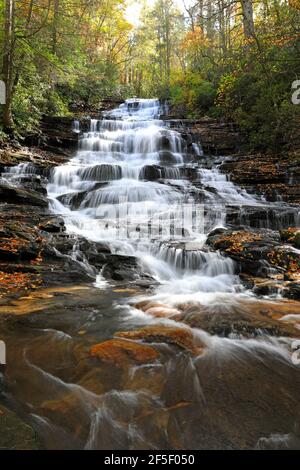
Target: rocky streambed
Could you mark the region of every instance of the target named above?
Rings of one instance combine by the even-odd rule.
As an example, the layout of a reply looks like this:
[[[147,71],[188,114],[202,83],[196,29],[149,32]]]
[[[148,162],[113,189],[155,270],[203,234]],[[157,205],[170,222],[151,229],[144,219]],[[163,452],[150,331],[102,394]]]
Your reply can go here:
[[[83,124],[84,133],[73,132],[74,140],[80,140],[80,150],[70,158],[65,150],[54,157],[53,149],[31,152],[23,149],[3,150],[1,157],[0,205],[1,234],[0,247],[0,338],[6,342],[8,362],[1,377],[1,402],[34,430],[43,448],[156,449],[203,449],[300,448],[299,427],[299,391],[300,380],[297,349],[299,343],[300,247],[298,223],[299,165],[284,158],[234,154],[236,131],[210,122],[162,121],[158,119],[159,105],[151,100],[123,107],[99,120],[92,121],[90,130]],[[199,236],[192,231],[179,238],[134,242],[128,239],[112,240],[107,234],[101,211],[106,204],[118,205],[124,189],[130,204],[154,205],[163,218],[178,199],[201,204],[205,215],[204,232]],[[139,231],[145,222],[139,215]]]

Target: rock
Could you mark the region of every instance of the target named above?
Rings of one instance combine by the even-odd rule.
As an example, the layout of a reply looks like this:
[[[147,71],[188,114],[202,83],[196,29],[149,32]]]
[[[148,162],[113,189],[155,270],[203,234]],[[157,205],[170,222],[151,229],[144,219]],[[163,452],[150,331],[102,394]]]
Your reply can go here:
[[[256,301],[243,302],[238,305],[234,305],[224,310],[221,305],[210,308],[195,304],[189,305],[181,314],[176,317],[176,321],[184,322],[191,327],[203,329],[212,335],[225,336],[236,334],[246,337],[253,337],[261,335],[262,333],[274,336],[300,337],[300,331],[293,327],[279,320],[282,316],[299,311],[297,303],[291,304]]]
[[[300,283],[292,282],[285,286],[285,287],[282,293],[283,297],[295,300],[300,300]]]
[[[90,416],[86,413],[86,409],[82,405],[82,401],[78,395],[66,392],[60,399],[47,400],[42,402],[38,409],[38,413],[42,416],[46,416],[51,421],[55,423],[58,431],[62,431],[63,428],[69,431],[68,436],[68,445],[72,448],[78,448],[79,443],[78,440],[83,441],[85,434],[85,429],[88,429],[90,422]],[[56,447],[60,445],[57,442]]]
[[[241,273],[240,273],[239,277],[241,282],[246,289],[252,289],[254,286],[254,282],[253,278],[248,275]]]
[[[140,172],[139,178],[142,179],[150,181],[155,181],[159,180],[162,176],[162,170],[163,168],[157,165],[145,165]]]
[[[144,364],[153,362],[159,357],[159,353],[152,347],[121,339],[112,339],[96,345],[91,348],[90,351],[91,356],[97,358],[103,362],[111,363],[119,367],[127,367],[130,363],[137,364]]]
[[[33,190],[38,193],[44,196],[47,196],[47,192],[46,185],[47,182],[46,179],[36,174],[29,174],[27,175],[18,177],[18,183],[22,185],[22,187],[29,191]]]
[[[175,157],[174,157],[173,153],[167,150],[163,150],[159,152],[159,157],[160,163],[167,165],[171,165],[175,163],[176,163]]]
[[[152,277],[144,273],[142,268],[139,263],[138,259],[132,256],[127,256],[112,254],[110,254],[105,257],[105,264],[103,269],[103,273],[104,277],[117,281],[139,281],[143,279],[148,280],[152,279]]]
[[[42,120],[40,125],[43,138],[43,142],[39,142],[42,146],[59,150],[62,148],[65,149],[75,149],[78,144],[78,134],[74,133],[72,129],[73,118],[64,117],[44,116]]]
[[[295,248],[300,249],[300,231],[298,228],[294,227],[289,227],[288,229],[282,230],[280,232],[281,240],[286,243],[288,243],[295,247]]]
[[[207,237],[208,239],[217,235],[219,235],[225,233],[228,229],[224,227],[217,227],[215,228],[209,232],[208,236]]]
[[[237,262],[242,273],[263,277],[267,277],[276,272],[300,272],[300,261],[298,253],[280,244],[277,240],[277,236],[270,231],[243,231],[240,230],[236,231],[227,231],[222,234],[209,237],[208,244],[215,249],[221,250],[224,254],[229,256]]]
[[[178,314],[179,312],[178,310],[169,306],[168,305],[157,302],[147,300],[134,305],[135,308],[144,312],[148,315],[159,318],[164,318],[173,317],[173,316]]]
[[[87,240],[83,239],[81,240],[77,240],[77,245],[78,249],[82,252],[88,261],[90,265],[94,266],[98,271],[106,264],[107,258],[111,253],[109,246],[104,243],[91,242]]]
[[[49,233],[60,233],[66,231],[64,220],[60,217],[55,217],[57,218],[52,218],[46,221],[39,225],[40,229]]]
[[[275,246],[273,250],[269,251],[266,256],[267,256],[267,261],[273,266],[282,268],[286,271],[293,273],[300,273],[300,260],[299,253],[292,249],[286,246]]]
[[[125,332],[119,332],[114,335],[117,337],[132,340],[141,340],[152,343],[165,343],[174,345],[196,356],[200,355],[203,351],[205,347],[199,340],[195,339],[191,330],[183,328],[159,326],[151,326],[136,330]]]
[[[73,209],[73,210],[77,210],[80,206],[82,202],[89,192],[87,191],[79,191],[81,192],[70,193],[64,194],[57,197],[57,198],[62,204],[67,206]]]
[[[39,440],[34,430],[26,423],[13,412],[9,410],[1,404],[0,407],[0,450],[38,450],[42,448],[41,442]]]
[[[26,240],[22,239],[8,238],[2,238],[0,241],[0,260],[10,261],[11,260],[32,260],[36,259],[39,253],[40,247],[40,243],[31,243]]]
[[[230,157],[229,161],[227,160],[219,166],[222,172],[229,173],[232,181],[237,184],[246,186],[252,189],[256,193],[264,195],[267,200],[272,201],[276,201],[281,200],[292,203],[299,203],[300,199],[300,187],[299,182],[300,178],[299,165],[297,161],[293,164],[293,157],[287,158],[285,154],[280,155],[264,154],[240,154]]]
[[[253,291],[256,295],[261,296],[269,296],[273,294],[277,294],[280,289],[280,286],[274,281],[267,281],[263,280],[265,281],[254,285]]]
[[[284,227],[294,226],[295,222],[295,219],[297,215],[297,208],[290,206],[289,208],[276,206],[276,207],[266,205],[264,206],[243,206],[243,210],[241,212],[240,208],[228,206],[226,214],[226,223],[232,225],[241,226],[245,226],[258,229],[267,228],[271,228],[274,230],[278,230]]]
[[[11,204],[21,204],[35,206],[44,207],[48,207],[48,201],[45,197],[34,191],[27,189],[23,189],[15,187],[10,186],[2,183],[0,183],[0,202],[3,202]]]
[[[91,186],[89,190],[82,191],[69,193],[58,196],[57,199],[64,205],[69,206],[72,210],[76,209],[75,210],[79,209],[82,203],[86,197],[87,196],[92,193],[91,192],[91,191],[95,191],[102,188],[106,186],[108,184],[105,182],[97,182],[99,183],[95,183]]]

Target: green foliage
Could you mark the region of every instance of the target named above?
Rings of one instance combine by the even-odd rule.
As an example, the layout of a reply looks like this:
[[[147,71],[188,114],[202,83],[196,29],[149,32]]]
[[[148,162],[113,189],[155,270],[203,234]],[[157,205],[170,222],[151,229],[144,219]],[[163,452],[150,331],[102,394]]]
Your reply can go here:
[[[216,89],[212,83],[203,79],[197,72],[191,72],[179,78],[175,78],[171,84],[170,91],[171,103],[176,106],[185,107],[186,110],[191,117],[196,117],[200,115],[207,114],[212,110],[216,96]]]
[[[41,0],[15,0],[15,9],[13,35],[12,74],[5,77],[12,77],[12,114],[17,133],[22,134],[31,133],[38,129],[41,116],[45,114],[63,116],[69,115],[70,104],[80,103],[80,109],[97,108],[102,99],[108,97],[118,97],[127,92],[127,84],[121,85],[124,66],[131,42],[130,34],[132,27],[125,18],[125,0],[111,0],[106,2],[79,0],[59,0],[52,2]],[[0,24],[4,26],[4,0],[0,0]],[[3,54],[5,50],[3,29],[0,33],[0,46]]]
[[[278,62],[275,66],[267,61],[262,64],[252,58],[249,70],[241,69],[221,77],[218,89],[216,103],[217,107],[223,116],[230,120],[235,121],[253,149],[278,151],[282,144],[288,144],[299,121],[300,109],[291,103],[291,86],[294,70],[289,70],[290,62]],[[276,51],[275,57],[279,55],[282,51]],[[274,56],[274,46],[271,54]]]
[[[42,113],[45,108],[47,100],[46,98],[46,94],[49,90],[46,85],[42,83],[38,75],[33,75],[25,80],[21,77],[15,91],[13,101],[13,106],[15,121],[17,128],[20,133],[24,131],[29,132],[35,131],[38,127]]]

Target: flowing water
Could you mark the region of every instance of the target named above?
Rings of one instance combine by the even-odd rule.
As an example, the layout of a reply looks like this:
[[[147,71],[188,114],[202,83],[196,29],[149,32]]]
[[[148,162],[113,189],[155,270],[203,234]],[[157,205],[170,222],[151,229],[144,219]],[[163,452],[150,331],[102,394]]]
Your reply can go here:
[[[91,120],[90,130],[82,135],[76,157],[53,171],[48,187],[48,195],[52,211],[64,218],[68,233],[96,243],[105,243],[113,254],[137,257],[140,269],[154,279],[151,291],[117,286],[100,272],[95,275],[94,286],[56,294],[57,302],[46,304],[42,311],[10,326],[2,325],[2,332],[8,345],[15,344],[5,380],[6,400],[35,427],[47,448],[123,449],[202,448],[272,448],[297,446],[297,429],[299,418],[299,367],[291,362],[291,340],[284,338],[273,339],[263,333],[251,339],[235,334],[218,336],[173,320],[179,304],[199,305],[207,316],[246,312],[259,302],[242,284],[233,261],[208,248],[205,244],[208,233],[227,224],[228,214],[235,213],[237,224],[252,225],[248,215],[254,210],[265,215],[261,226],[276,229],[296,222],[297,212],[282,202],[269,205],[262,197],[250,194],[233,183],[203,156],[199,141],[189,146],[180,133],[170,129],[167,122],[160,120],[162,110],[158,100],[129,100],[100,120]],[[91,346],[111,338],[118,331],[131,331],[145,326],[174,327],[188,331],[205,352],[191,356],[162,341],[154,342],[160,358],[152,363],[116,366],[92,359],[87,351]],[[75,244],[71,256],[80,258],[88,271],[88,263]],[[144,312],[133,306],[140,301],[147,301],[151,308]],[[9,178],[33,169],[29,166],[10,171]],[[73,132],[80,132],[79,122],[74,122]]]

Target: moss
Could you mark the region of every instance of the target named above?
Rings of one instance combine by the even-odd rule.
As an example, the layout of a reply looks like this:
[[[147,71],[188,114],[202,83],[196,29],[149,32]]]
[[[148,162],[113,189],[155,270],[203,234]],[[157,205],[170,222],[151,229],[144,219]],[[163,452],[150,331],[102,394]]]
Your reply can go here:
[[[34,430],[14,413],[6,408],[2,405],[0,405],[0,450],[38,450],[42,448],[41,442],[39,440]]]

